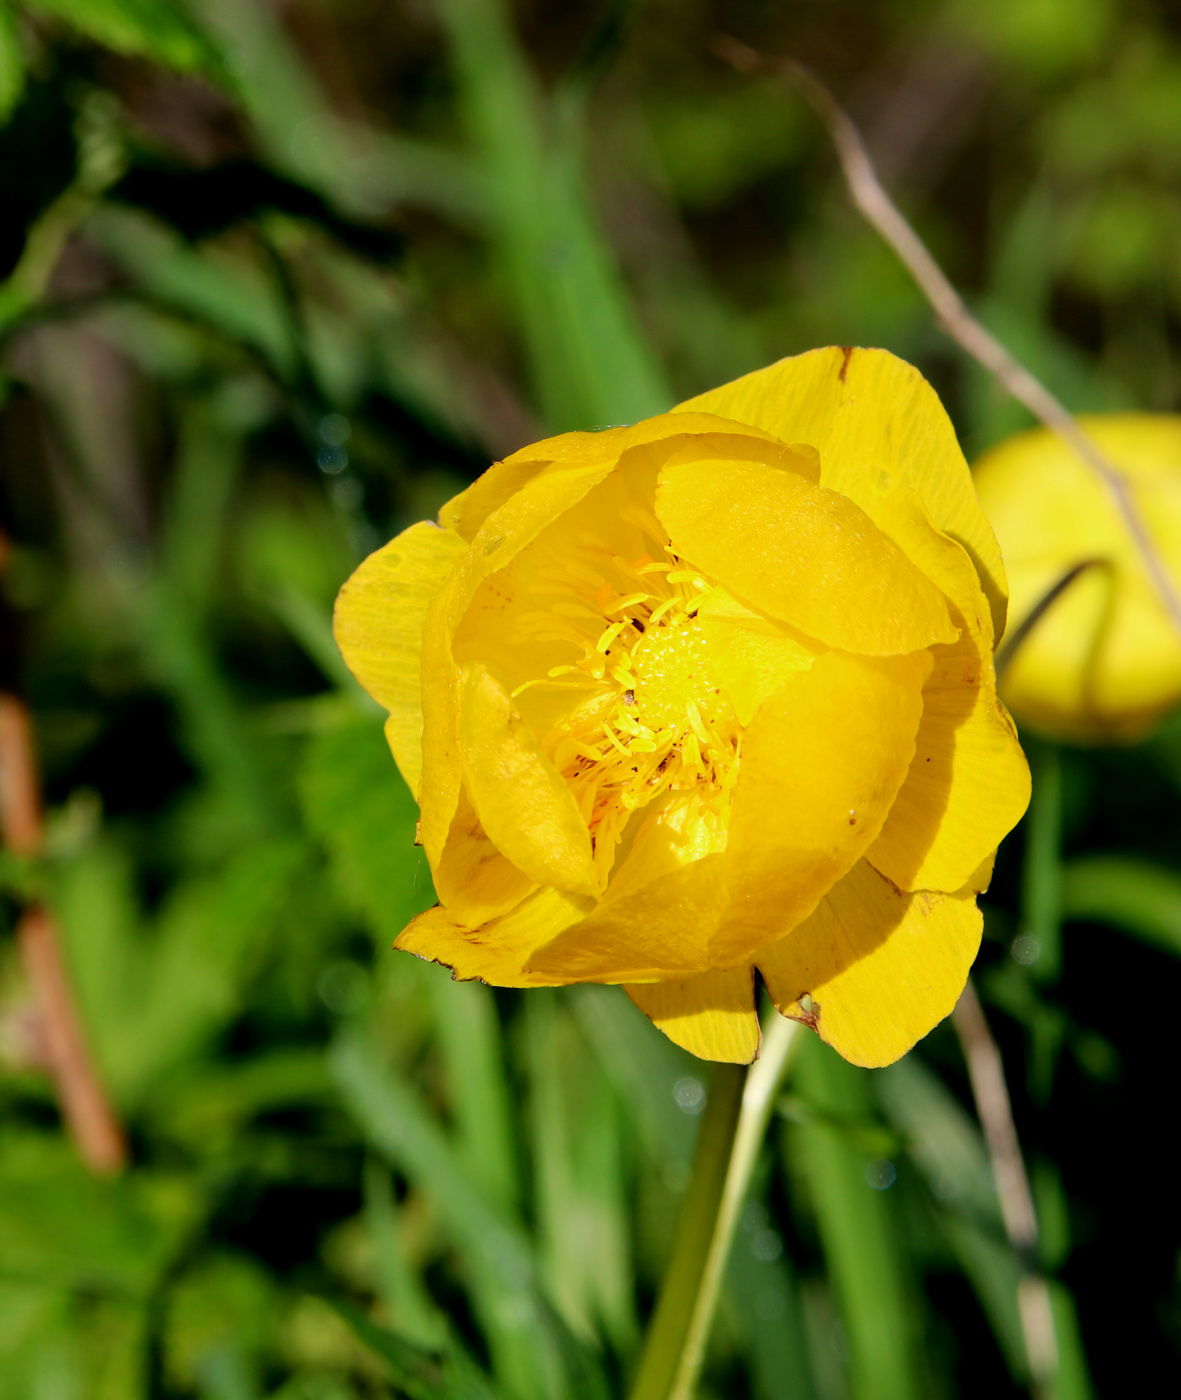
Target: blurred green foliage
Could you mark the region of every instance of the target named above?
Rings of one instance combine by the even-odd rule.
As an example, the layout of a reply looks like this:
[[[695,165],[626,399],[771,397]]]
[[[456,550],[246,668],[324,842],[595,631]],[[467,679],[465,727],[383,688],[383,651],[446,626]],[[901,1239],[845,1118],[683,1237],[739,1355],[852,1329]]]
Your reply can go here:
[[[0,858],[0,1393],[15,1400],[352,1400],[381,1395],[593,1400],[625,1392],[671,1238],[708,1077],[612,989],[500,993],[388,951],[407,918],[434,902],[409,796],[387,754],[379,714],[343,669],[329,632],[332,597],[359,557],[450,496],[492,459],[548,431],[629,421],[786,353],[825,343],[881,344],[920,364],[944,394],[970,451],[1023,424],[1021,413],[939,339],[915,290],[843,199],[822,134],[782,84],[736,76],[710,56],[717,31],[811,62],[849,102],[889,183],[984,317],[1074,409],[1175,407],[1181,292],[1181,45],[1173,12],[1143,0],[909,0],[711,7],[700,0],[505,6],[497,1],[0,0],[0,373],[0,511],[9,541],[2,682],[30,699],[50,805],[45,862]],[[1029,838],[1001,856],[980,976],[1010,1067],[1054,1285],[1063,1400],[1150,1382],[1181,1347],[1180,1211],[1170,1186],[1167,1075],[1181,945],[1181,731],[1174,725],[1136,753],[1044,755]],[[1016,1280],[955,1040],[941,1030],[898,1066],[870,1076],[807,1044],[744,1207],[705,1378],[705,1393],[768,1400],[892,1400],[1019,1393],[1028,1385]],[[52,899],[92,1053],[130,1135],[133,1166],[117,1181],[90,1177],[60,1128],[13,939],[20,901],[42,890]]]

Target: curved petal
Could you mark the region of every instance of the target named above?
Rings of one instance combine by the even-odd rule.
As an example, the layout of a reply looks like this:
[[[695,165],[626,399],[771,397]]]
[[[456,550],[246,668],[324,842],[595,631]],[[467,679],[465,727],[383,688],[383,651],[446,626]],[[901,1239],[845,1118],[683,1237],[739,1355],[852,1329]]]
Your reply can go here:
[[[886,1066],[899,1058],[951,1012],[965,984],[980,943],[982,920],[973,894],[902,893],[863,861],[832,889],[809,919],[779,941],[758,950],[754,957],[774,1004],[785,1015],[809,1022],[843,1057],[864,1067]],[[811,998],[810,1009],[800,1006],[805,994]]]
[[[810,668],[819,649],[779,622],[745,607],[719,587],[705,596],[696,616],[697,623],[706,642],[710,670],[730,700],[740,724],[749,725],[760,705],[783,686],[791,675]]]
[[[854,500],[872,516],[874,497],[905,485],[918,492],[938,527],[963,545],[978,572],[992,611],[996,636],[1003,633],[1007,588],[997,540],[977,501],[968,469],[947,415],[934,391],[914,368],[884,350],[831,347],[788,358],[681,404],[674,412],[714,412],[766,430],[783,441],[809,443],[818,450],[822,464],[822,484]]]
[[[857,862],[878,834],[910,765],[921,712],[921,687],[931,664],[928,652],[893,658],[863,658],[832,652],[818,657],[809,671],[797,673],[760,709],[744,736],[740,775],[733,799],[725,866],[729,903],[720,926],[709,942],[710,962],[715,966],[732,966],[809,915],[825,892]]]
[[[496,847],[485,833],[465,787],[461,785],[453,818],[441,852],[431,867],[436,894],[457,921],[468,927],[476,927],[508,913],[536,888],[535,883]]]
[[[570,789],[549,760],[541,753],[535,735],[516,711],[507,692],[486,667],[478,664],[465,668],[461,699],[460,733],[466,783],[484,831],[495,846],[534,882],[587,895],[599,894],[590,835]]]
[[[749,965],[728,971],[711,971],[689,979],[625,985],[628,996],[670,1040],[701,1059],[749,1065],[756,1057],[762,1040],[755,1005],[753,970]]]
[[[450,968],[456,980],[480,980],[494,986],[515,987],[557,985],[566,979],[524,972],[523,965],[530,951],[554,936],[561,928],[578,919],[589,905],[589,900],[542,888],[527,898],[509,913],[474,929],[464,928],[440,905],[416,917],[395,940],[394,947]]]
[[[398,766],[412,792],[417,794],[422,766],[422,717],[420,673],[423,627],[430,601],[443,585],[468,547],[460,537],[429,522],[417,522],[364,560],[341,588],[334,610],[334,635],[347,665],[365,690],[390,713],[385,732]]]
[[[902,492],[882,501],[881,524],[952,600],[952,618],[962,630],[957,643],[933,648],[934,665],[923,691],[923,714],[917,736],[915,757],[879,837],[866,854],[876,868],[903,889],[959,890],[1019,820],[1029,802],[1029,771],[1012,724],[994,692],[991,619],[973,567],[961,547],[937,529],[913,492]]]
[[[424,622],[421,666],[423,725],[420,838],[433,869],[441,855],[458,801],[461,771],[458,735],[459,705],[459,670],[452,653],[452,637],[482,580],[506,566],[538,533],[576,503],[614,468],[618,456],[608,453],[588,462],[563,466],[534,476],[488,516],[443,588],[431,599]]]
[[[605,901],[585,919],[562,932],[530,957],[525,970],[545,974],[560,981],[634,982],[681,977],[709,969],[707,942],[723,911],[726,894],[722,871],[723,855],[711,854],[652,880],[619,899]]]
[[[678,553],[747,601],[828,645],[868,655],[898,655],[956,639],[944,596],[855,503],[836,492],[812,485],[795,472],[763,463],[702,459],[669,463],[661,470],[655,508]]]
[[[866,859],[900,888],[951,891],[961,888],[1023,815],[1030,797],[1030,773],[1014,727],[990,684],[925,689],[923,715],[918,732],[914,760],[877,841],[866,851]]]

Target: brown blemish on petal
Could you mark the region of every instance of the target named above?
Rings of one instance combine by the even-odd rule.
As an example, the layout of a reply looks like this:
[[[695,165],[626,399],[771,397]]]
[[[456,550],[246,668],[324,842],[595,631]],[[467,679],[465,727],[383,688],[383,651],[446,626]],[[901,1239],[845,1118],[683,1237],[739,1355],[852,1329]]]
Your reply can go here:
[[[821,1007],[808,993],[803,993],[798,999],[793,1010],[787,1013],[789,1018],[807,1026],[814,1031],[818,1031]]]
[[[841,346],[843,360],[841,368],[838,375],[840,382],[844,383],[846,382],[848,366],[855,348],[851,346]]]

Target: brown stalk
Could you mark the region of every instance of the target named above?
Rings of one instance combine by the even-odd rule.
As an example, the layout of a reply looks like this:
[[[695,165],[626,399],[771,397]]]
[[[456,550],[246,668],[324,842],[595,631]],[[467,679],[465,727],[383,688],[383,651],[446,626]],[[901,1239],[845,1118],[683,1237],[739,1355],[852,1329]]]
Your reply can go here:
[[[17,940],[36,1007],[38,1037],[66,1125],[89,1169],[99,1175],[119,1173],[127,1163],[126,1142],[91,1056],[79,1018],[54,916],[43,904],[30,903],[18,923]],[[44,852],[44,834],[40,788],[29,711],[17,696],[0,691],[0,840],[16,855],[34,859]],[[0,535],[0,565],[6,545]]]
[[[969,979],[951,1017],[966,1061],[978,1115],[986,1141],[1005,1230],[1022,1267],[1017,1297],[1020,1320],[1033,1382],[1038,1392],[1049,1392],[1059,1364],[1050,1290],[1037,1258],[1038,1227],[1032,1194],[1017,1135],[999,1047],[993,1037],[974,986]]]
[[[1031,414],[1060,437],[1099,478],[1130,535],[1144,567],[1176,628],[1181,632],[1181,598],[1155,546],[1125,475],[1083,430],[1067,408],[973,316],[925,245],[882,186],[856,125],[824,85],[806,67],[794,61],[763,55],[728,36],[720,36],[713,45],[719,56],[740,72],[768,72],[781,75],[796,84],[827,126],[837,152],[852,202],[902,261],[935,312],[936,320],[948,335],[1003,385]]]

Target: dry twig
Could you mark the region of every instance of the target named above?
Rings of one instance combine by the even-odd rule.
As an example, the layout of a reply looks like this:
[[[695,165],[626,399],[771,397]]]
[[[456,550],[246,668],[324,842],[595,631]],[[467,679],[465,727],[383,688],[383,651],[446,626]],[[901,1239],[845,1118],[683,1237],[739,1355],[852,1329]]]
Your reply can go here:
[[[92,1060],[79,1019],[53,914],[41,904],[31,904],[23,911],[16,935],[36,1005],[38,1042],[43,1048],[48,1069],[53,1079],[63,1117],[83,1159],[95,1174],[113,1174],[126,1165],[127,1153],[124,1137]],[[28,710],[16,696],[0,692],[0,839],[16,855],[35,858],[43,852],[44,839],[40,790]],[[0,535],[0,564],[4,554],[4,540]]]
[[[1057,1371],[1058,1357],[1050,1291],[1038,1257],[1038,1229],[1034,1204],[1015,1126],[1000,1053],[973,985],[969,980],[953,1012],[953,1019],[968,1069],[977,1111],[984,1133],[1006,1233],[1020,1261],[1022,1272],[1018,1287],[1018,1309],[1032,1377],[1038,1390],[1048,1390]]]
[[[1079,456],[1104,484],[1174,625],[1181,631],[1181,597],[1155,546],[1126,477],[1082,429],[1066,407],[1001,344],[972,314],[920,238],[881,185],[857,127],[825,86],[806,67],[793,61],[765,56],[725,35],[714,41],[717,54],[741,72],[775,72],[796,84],[829,128],[853,203],[899,257],[932,307],[942,328],[1041,422],[1055,432]]]

